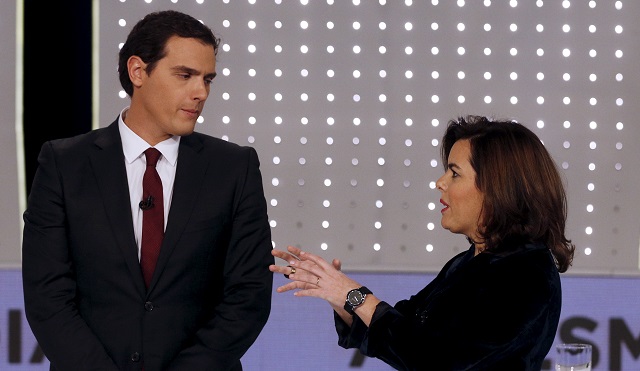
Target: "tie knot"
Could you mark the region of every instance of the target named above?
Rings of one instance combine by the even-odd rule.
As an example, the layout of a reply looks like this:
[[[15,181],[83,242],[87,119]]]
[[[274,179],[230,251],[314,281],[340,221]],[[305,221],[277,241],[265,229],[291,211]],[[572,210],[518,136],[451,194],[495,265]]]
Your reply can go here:
[[[148,148],[148,149],[144,151],[146,157],[147,165],[147,166],[151,166],[155,167],[161,155],[161,152],[154,148]]]

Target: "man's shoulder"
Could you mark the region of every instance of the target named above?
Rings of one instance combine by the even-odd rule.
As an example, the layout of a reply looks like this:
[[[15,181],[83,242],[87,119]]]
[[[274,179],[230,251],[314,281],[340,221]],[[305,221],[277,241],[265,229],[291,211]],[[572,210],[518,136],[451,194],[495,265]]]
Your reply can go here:
[[[107,127],[103,128],[93,129],[88,132],[69,137],[49,140],[46,144],[48,144],[57,151],[67,151],[84,150],[89,146],[93,146],[101,138],[105,137],[110,137],[109,132],[114,129]]]
[[[201,146],[206,151],[234,153],[244,153],[253,149],[252,147],[243,145],[210,135],[198,132],[194,132],[191,134],[181,138],[181,144],[192,146]]]

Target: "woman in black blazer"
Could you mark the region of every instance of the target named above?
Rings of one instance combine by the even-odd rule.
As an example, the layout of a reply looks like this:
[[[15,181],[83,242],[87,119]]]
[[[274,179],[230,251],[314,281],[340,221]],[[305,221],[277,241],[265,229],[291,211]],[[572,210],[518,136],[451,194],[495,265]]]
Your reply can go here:
[[[435,183],[442,196],[442,226],[452,232],[465,235],[470,243],[469,249],[453,257],[443,268],[434,280],[418,293],[392,306],[378,298],[368,289],[341,272],[341,263],[336,258],[330,263],[320,257],[290,246],[287,251],[273,250],[273,255],[287,262],[288,266],[271,265],[270,271],[285,274],[292,281],[276,290],[282,292],[298,289],[295,296],[310,296],[324,299],[333,307],[340,347],[357,348],[365,355],[378,358],[399,370],[539,370],[553,342],[558,325],[561,306],[561,288],[559,273],[566,271],[572,262],[575,246],[565,237],[566,197],[561,178],[553,160],[538,137],[523,125],[509,120],[493,121],[484,117],[470,116],[450,121],[442,142],[441,154],[446,173]]]

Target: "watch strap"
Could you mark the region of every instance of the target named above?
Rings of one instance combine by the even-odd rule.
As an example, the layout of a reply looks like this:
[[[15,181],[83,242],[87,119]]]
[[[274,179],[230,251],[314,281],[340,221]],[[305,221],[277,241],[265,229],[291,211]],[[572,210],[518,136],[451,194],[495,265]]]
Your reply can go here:
[[[361,287],[356,289],[350,290],[347,294],[345,301],[344,309],[350,314],[353,315],[355,314],[354,309],[359,306],[363,304],[365,300],[367,295],[372,293],[367,287],[363,286]],[[359,304],[354,306],[348,300],[351,293],[357,291],[358,291],[362,294],[363,298],[362,302]]]

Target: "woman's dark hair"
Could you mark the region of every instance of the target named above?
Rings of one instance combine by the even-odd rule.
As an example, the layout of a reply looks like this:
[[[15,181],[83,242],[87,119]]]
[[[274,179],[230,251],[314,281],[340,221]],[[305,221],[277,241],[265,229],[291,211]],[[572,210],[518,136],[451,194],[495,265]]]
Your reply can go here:
[[[133,93],[133,86],[128,74],[127,64],[130,57],[135,55],[141,58],[147,65],[146,71],[149,75],[156,66],[157,62],[166,55],[165,47],[168,40],[174,36],[197,39],[206,45],[213,45],[215,54],[217,54],[220,39],[215,36],[210,28],[191,16],[177,11],[167,10],[148,14],[133,27],[119,53],[119,60],[118,69],[120,82],[125,91],[131,97]]]
[[[476,173],[476,186],[484,195],[484,200],[479,232],[486,249],[493,252],[508,247],[509,242],[544,242],[553,255],[559,272],[565,272],[572,263],[575,246],[564,236],[567,213],[567,204],[565,191],[561,177],[554,161],[538,137],[530,130],[521,124],[508,120],[496,121],[480,116],[466,116],[450,121],[443,137],[441,152],[442,162],[446,166],[451,149],[457,140],[469,140],[471,152],[469,161]]]

